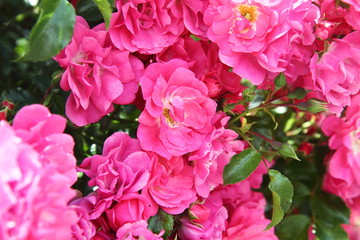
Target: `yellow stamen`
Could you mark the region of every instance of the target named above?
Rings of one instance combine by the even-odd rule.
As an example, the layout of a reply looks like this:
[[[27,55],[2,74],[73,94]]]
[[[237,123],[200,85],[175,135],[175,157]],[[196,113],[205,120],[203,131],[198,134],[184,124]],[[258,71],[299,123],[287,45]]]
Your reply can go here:
[[[242,4],[238,6],[238,10],[243,17],[244,17],[251,22],[254,22],[256,20],[257,14],[257,10],[256,12],[257,7],[253,6],[245,5],[242,5]]]
[[[176,122],[170,115],[170,109],[166,108],[163,109],[163,114],[165,118],[167,123],[168,123],[170,127],[175,127],[173,126],[177,123]]]

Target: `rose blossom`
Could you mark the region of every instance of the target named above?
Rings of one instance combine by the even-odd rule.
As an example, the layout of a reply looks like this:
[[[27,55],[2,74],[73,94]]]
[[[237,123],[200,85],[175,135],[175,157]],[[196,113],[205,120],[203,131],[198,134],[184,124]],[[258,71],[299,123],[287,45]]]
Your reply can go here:
[[[140,80],[142,88],[143,96],[146,101],[146,106],[139,118],[139,124],[137,135],[143,149],[155,152],[168,159],[172,156],[179,156],[199,149],[206,137],[213,129],[211,121],[215,114],[216,108],[216,103],[208,97],[208,90],[205,84],[196,78],[193,72],[189,70],[189,64],[179,59],[174,59],[166,63],[155,63],[150,65],[146,70],[144,75]]]
[[[45,153],[48,146],[51,149],[56,143],[56,139],[52,133],[57,132],[58,137],[61,141],[62,134],[61,127],[53,129],[48,129],[44,126],[50,127],[51,123],[43,119],[44,115],[40,116],[35,115],[44,111],[43,106],[37,105],[33,105],[22,109],[14,119],[17,119],[16,128],[20,130],[23,126],[24,132],[15,129],[5,122],[0,120],[0,235],[0,239],[15,240],[26,240],[39,239],[48,240],[52,239],[56,240],[71,239],[71,225],[75,224],[77,220],[76,212],[67,206],[68,201],[75,196],[75,192],[71,188],[72,182],[68,180],[74,178],[63,174],[71,172],[70,170],[64,172],[60,171],[61,167],[56,165],[60,163],[53,159],[54,155]],[[65,120],[61,117],[47,112],[46,116],[50,119]],[[65,161],[74,159],[69,157],[64,159]],[[69,148],[73,146],[71,142]]]
[[[90,240],[94,236],[96,231],[95,227],[91,222],[89,218],[89,216],[86,210],[80,206],[76,205],[75,205],[74,201],[70,207],[75,210],[78,217],[78,219],[77,223],[72,225],[71,227],[72,233],[72,240]]]
[[[38,104],[33,104],[22,108],[16,115],[13,121],[13,127],[17,135],[25,142],[31,145],[40,155],[41,164],[52,165],[56,168],[58,172],[67,177],[70,185],[74,183],[77,179],[76,168],[76,160],[73,154],[74,142],[73,138],[69,135],[63,133],[66,126],[66,119],[59,115],[49,113],[51,112],[45,107]]]
[[[350,221],[349,225],[343,225],[344,228],[349,235],[349,239],[352,240],[356,240],[360,239],[360,199],[358,196],[350,206],[348,206],[350,209]]]
[[[140,60],[133,56],[127,51],[116,50],[107,39],[107,34],[102,25],[91,29],[83,18],[77,17],[73,36],[71,41],[67,47],[59,54],[54,58],[65,70],[62,76],[60,84],[61,88],[66,91],[71,91],[70,95],[66,103],[66,113],[70,120],[79,126],[83,126],[87,124],[96,122],[105,115],[113,111],[113,104],[129,104],[135,99],[135,95],[138,89],[139,76],[143,73],[143,65]]]
[[[360,30],[360,24],[358,20],[360,17],[360,4],[358,0],[343,0],[343,2],[350,4],[348,11],[346,15],[345,19],[348,24],[353,27],[354,30]]]
[[[127,50],[133,52],[138,51],[143,54],[152,54],[157,53],[176,42],[178,38],[184,31],[184,23],[182,20],[182,11],[180,7],[175,1],[167,0],[163,1],[155,0],[142,0],[138,1],[132,0],[128,1],[124,0],[117,0],[116,5],[118,12],[112,14],[109,31],[111,39],[116,47],[122,50]]]
[[[336,0],[320,0],[318,4],[320,7],[321,16],[327,21],[332,23],[335,25],[334,34],[335,35],[339,36],[343,35],[347,35],[349,33],[353,30],[351,26],[346,22],[345,18],[347,14],[347,10],[341,6],[342,5],[336,3]]]
[[[356,31],[349,34],[342,39],[337,39],[332,42],[326,52],[320,57],[316,54],[312,57],[310,66],[312,74],[313,84],[312,90],[314,90],[325,97],[327,102],[334,106],[343,107],[349,105],[350,103],[351,96],[357,94],[360,89],[360,79],[358,70],[360,66],[359,55],[360,57],[360,31]]]
[[[251,196],[251,200],[242,203],[238,205],[237,209],[229,216],[229,223],[223,237],[224,240],[240,239],[263,240],[274,240],[278,239],[274,233],[274,228],[264,231],[266,227],[270,222],[270,220],[265,218],[264,212],[265,210],[266,201],[262,194],[257,192],[252,192]]]
[[[329,147],[335,151],[330,157],[328,165],[328,171],[324,178],[323,188],[328,191],[339,196],[348,204],[352,204],[354,199],[360,197],[360,181],[359,177],[360,173],[360,130],[360,94],[352,98],[352,104],[347,108],[345,117],[341,118],[331,115],[325,118],[321,124],[321,128],[326,135],[330,137],[329,142]]]
[[[194,176],[192,172],[192,168],[188,164],[182,157],[173,157],[169,159],[154,155],[154,159],[149,182],[143,191],[150,195],[153,200],[166,212],[170,214],[180,214],[194,202],[197,200],[196,193],[194,186]]]
[[[120,202],[123,197],[128,193],[136,193],[142,189],[148,182],[150,174],[151,160],[148,154],[142,151],[138,140],[130,138],[126,133],[118,132],[112,135],[104,142],[103,155],[96,155],[85,159],[80,165],[79,170],[84,172],[91,180],[87,183],[92,187],[97,186],[98,188],[92,197],[93,205],[94,205],[89,214],[91,219],[97,219],[105,210],[114,206],[116,202]],[[146,214],[147,216],[154,215],[157,211],[157,205],[153,203],[151,204],[151,214]]]
[[[116,230],[117,229],[126,223],[139,221],[142,220],[147,220],[156,213],[152,205],[152,201],[145,195],[137,193],[125,193],[121,198],[117,200],[111,208],[105,211],[107,218],[112,229]]]
[[[150,231],[147,227],[147,222],[143,220],[140,221],[132,223],[128,223],[124,225],[118,229],[116,234],[117,240],[136,240],[140,239],[153,240],[162,240],[162,236],[163,232],[158,233],[160,234],[155,234]]]
[[[336,25],[335,23],[329,21],[323,20],[324,21],[320,21],[316,26],[315,34],[317,38],[321,39],[322,40],[326,40],[330,38],[334,33],[334,32]]]
[[[233,67],[233,72],[244,78],[249,79],[253,84],[260,85],[267,77],[273,79],[278,73],[283,72],[293,81],[298,76],[304,74],[309,70],[307,66],[311,56],[315,50],[313,44],[315,37],[312,32],[315,21],[319,14],[318,8],[312,4],[311,0],[303,1],[289,1],[285,0],[275,1],[265,1],[245,0],[236,1],[227,0],[223,1],[215,0],[210,2],[209,6],[205,12],[204,19],[205,23],[209,25],[209,29],[207,33],[209,39],[218,44],[220,50],[219,54],[220,58],[223,63]]]
[[[189,156],[189,160],[193,162],[194,168],[193,173],[195,177],[195,187],[198,194],[203,197],[208,197],[210,191],[217,187],[219,185],[223,183],[223,170],[226,164],[228,164],[231,158],[234,154],[244,149],[244,145],[241,141],[235,140],[239,135],[230,129],[225,129],[224,127],[230,117],[225,117],[225,113],[218,113],[212,122],[216,129],[211,134],[200,149],[194,152]]]
[[[222,63],[218,57],[219,49],[217,45],[211,42],[205,41],[196,41],[190,37],[184,37],[186,38],[181,38],[174,44],[158,54],[156,59],[160,62],[165,62],[176,58],[184,60],[189,63],[190,70],[194,72],[196,77],[205,83],[208,88],[208,97],[215,98],[223,92],[229,91],[234,92],[240,90],[241,86],[241,78],[233,72],[229,71],[230,67]]]
[[[222,203],[221,196],[219,193],[211,193],[209,197],[205,199],[203,203],[197,203],[192,206],[189,210],[189,217],[184,217],[180,219],[181,224],[178,233],[181,239],[194,240],[205,240],[209,239],[216,240],[222,240],[222,233],[225,229],[225,222],[228,216],[227,212],[225,208]]]
[[[183,0],[178,2],[178,4],[181,3],[183,16],[183,19],[185,27],[193,34],[201,37],[205,39],[207,39],[206,34],[206,32],[208,28],[204,22],[203,18],[203,14],[208,5],[208,1],[206,0]]]

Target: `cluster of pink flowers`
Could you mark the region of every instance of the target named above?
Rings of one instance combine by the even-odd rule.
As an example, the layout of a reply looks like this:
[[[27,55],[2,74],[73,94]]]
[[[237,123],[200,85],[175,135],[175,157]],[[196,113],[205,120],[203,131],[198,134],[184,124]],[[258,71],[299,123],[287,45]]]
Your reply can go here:
[[[55,59],[65,70],[61,79],[61,88],[71,92],[66,105],[66,114],[76,125],[81,126],[99,121],[101,117],[113,111],[113,104],[128,104],[134,101],[140,79],[144,74],[144,65],[139,59],[146,60],[146,65],[154,60],[151,55],[155,56],[158,66],[148,66],[160,70],[150,74],[154,77],[161,71],[161,65],[173,59],[180,59],[186,61],[187,67],[200,80],[206,84],[209,97],[214,98],[229,91],[233,93],[242,90],[239,83],[241,78],[248,79],[254,84],[266,87],[273,86],[273,78],[282,71],[287,77],[287,82],[311,90],[313,95],[329,103],[333,110],[339,112],[344,107],[350,105],[350,97],[359,93],[359,75],[356,71],[359,64],[359,25],[356,20],[360,12],[359,4],[354,1],[346,1],[348,8],[338,4],[335,0],[303,1],[261,1],[251,0],[231,1],[207,1],[203,0],[189,1],[133,1],[116,0],[117,11],[112,14],[108,31],[106,31],[104,23],[90,29],[85,20],[78,16],[72,41]],[[188,35],[195,34],[201,41],[193,41]],[[147,94],[151,90],[141,87]],[[148,101],[149,95],[143,96]],[[144,79],[140,85],[146,84]]]
[[[6,121],[0,121],[0,176],[0,197],[1,201],[0,214],[0,239],[18,240],[33,239],[70,239],[75,234],[83,237],[82,230],[78,227],[79,219],[88,213],[80,213],[68,206],[68,202],[77,195],[71,186],[77,179],[75,167],[76,161],[73,152],[74,143],[72,137],[63,133],[66,123],[66,119],[58,115],[51,114],[43,105],[31,105],[21,109],[15,117],[11,127]]]
[[[173,156],[166,158],[154,152],[144,150],[141,146],[139,140],[130,138],[126,133],[118,132],[109,137],[104,144],[103,155],[98,155],[86,158],[78,168],[90,177],[89,186],[96,187],[93,193],[77,200],[78,206],[82,206],[87,211],[89,218],[98,230],[93,239],[122,239],[122,235],[142,236],[148,239],[161,239],[162,232],[156,234],[149,231],[147,221],[161,209],[165,212],[180,217],[177,235],[183,239],[233,239],[237,237],[248,235],[249,239],[277,239],[273,231],[263,231],[270,221],[264,217],[265,200],[261,193],[252,192],[252,188],[259,188],[266,169],[264,165],[257,169],[249,179],[236,185],[228,186],[222,186],[222,173],[224,166],[235,152],[243,149],[243,143],[235,139],[236,135],[230,130],[224,129],[220,122],[224,120],[221,116],[217,116],[218,122],[213,125],[218,128],[211,135],[213,139],[211,144],[186,156]],[[248,214],[253,215],[253,220],[249,223]]]
[[[350,233],[351,239],[358,239],[360,236],[359,228],[360,206],[360,95],[357,95],[351,99],[351,105],[347,108],[345,116],[341,118],[334,115],[327,116],[322,122],[321,124],[323,132],[329,137],[329,147],[335,151],[329,155],[328,170],[325,176],[323,188],[329,192],[337,195],[342,198],[351,210],[351,226],[347,229]]]

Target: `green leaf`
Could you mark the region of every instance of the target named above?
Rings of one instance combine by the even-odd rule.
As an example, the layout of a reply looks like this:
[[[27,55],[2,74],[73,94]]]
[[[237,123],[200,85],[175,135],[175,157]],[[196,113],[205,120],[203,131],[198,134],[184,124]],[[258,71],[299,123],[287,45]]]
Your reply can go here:
[[[288,210],[292,202],[293,192],[294,194],[294,189],[291,183],[288,178],[281,174],[279,171],[271,169],[268,173],[270,177],[269,189],[271,190],[273,199],[273,212],[271,221],[265,230],[267,230],[281,222],[285,212]]]
[[[42,0],[40,4],[40,14],[36,23],[30,32],[29,41],[25,53],[26,54],[15,61],[43,61],[49,59],[57,54],[68,44],[71,39],[73,32],[75,21],[75,11],[71,4],[65,0]]]
[[[291,99],[296,99],[300,100],[304,98],[307,94],[307,91],[305,89],[301,88],[296,88],[294,91],[289,93],[287,97]]]
[[[165,230],[165,232],[163,236],[161,236],[165,239],[171,235],[174,225],[174,220],[173,215],[168,214],[160,209],[155,216],[150,217],[148,221],[148,228],[153,232],[158,234],[161,230]]]
[[[308,216],[304,215],[291,215],[283,220],[278,226],[276,230],[276,235],[282,240],[307,240],[308,238],[308,229],[311,223],[311,219]]]
[[[256,96],[256,92],[255,94],[256,88],[251,86],[252,87],[249,87],[243,90],[242,95],[243,98],[245,102],[250,102],[254,100]]]
[[[94,0],[94,1],[96,5],[100,11],[104,19],[106,26],[107,30],[109,26],[110,25],[110,21],[111,15],[113,10],[111,5],[110,4],[107,0]]]
[[[316,235],[317,239],[322,240],[347,240],[349,239],[348,235],[345,231],[344,228],[339,225],[335,226],[328,225],[322,221],[318,220],[316,221],[315,222],[315,227]]]
[[[320,196],[312,198],[311,204],[311,208],[314,215],[316,219],[322,221],[328,225],[334,226],[342,224],[349,224],[349,218],[350,212],[349,210],[341,199],[335,196],[330,194],[323,193]]]
[[[280,88],[286,85],[286,78],[284,74],[282,73],[281,73],[277,76],[276,76],[275,80],[274,78],[275,86],[278,88]]]
[[[261,159],[261,154],[254,149],[252,148],[248,148],[246,149],[240,153],[233,156],[229,164],[226,165],[224,169],[223,176],[224,183],[225,185],[230,184],[234,184],[239,182],[247,178],[257,167],[260,163]]]
[[[284,157],[287,157],[292,158],[296,160],[301,161],[297,156],[292,146],[288,144],[284,143],[285,144],[282,144],[280,149],[279,150],[280,155]]]

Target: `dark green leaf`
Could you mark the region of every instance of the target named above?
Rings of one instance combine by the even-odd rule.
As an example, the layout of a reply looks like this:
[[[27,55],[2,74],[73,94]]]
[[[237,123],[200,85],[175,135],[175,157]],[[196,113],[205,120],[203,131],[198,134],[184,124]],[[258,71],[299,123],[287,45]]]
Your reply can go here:
[[[291,99],[296,99],[300,100],[304,98],[307,94],[307,91],[305,89],[301,88],[296,88],[294,91],[289,93],[287,97]]]
[[[160,209],[154,217],[149,218],[148,223],[148,227],[152,232],[156,233],[160,233],[160,231],[165,230],[165,232],[163,236],[161,236],[165,239],[167,239],[167,237],[171,235],[173,228],[174,224],[174,220],[173,215],[168,214]]]
[[[68,44],[71,39],[73,32],[75,21],[75,11],[71,4],[65,0],[42,0],[40,4],[40,14],[36,23],[30,33],[28,45],[24,55],[16,61],[43,61],[49,59],[57,54]]]
[[[291,183],[288,178],[281,174],[279,171],[271,169],[268,173],[270,177],[269,189],[271,190],[273,199],[273,211],[272,218],[270,223],[265,230],[267,230],[281,222],[285,212],[288,210],[291,204],[294,191],[293,187]]]
[[[341,199],[333,195],[323,193],[320,197],[314,197],[311,202],[311,207],[316,219],[321,220],[329,225],[333,226],[341,224],[349,224],[349,217],[350,213],[349,210]]]
[[[96,5],[93,0],[81,0],[77,3],[76,10],[76,15],[78,15],[84,17],[87,21],[92,22],[97,22],[102,20],[103,18],[101,13]]]
[[[292,158],[296,160],[301,161],[297,156],[292,146],[288,144],[284,143],[286,144],[282,144],[280,149],[279,152],[281,156],[286,157]]]
[[[286,78],[284,74],[282,73],[281,73],[277,76],[276,76],[275,80],[274,78],[275,86],[278,88],[280,88],[286,85]]]
[[[276,230],[276,235],[282,240],[307,240],[308,238],[308,229],[311,223],[311,219],[308,216],[304,215],[291,215],[283,220],[279,225]]]
[[[348,235],[345,231],[344,228],[339,225],[335,226],[327,225],[325,222],[318,220],[316,221],[315,222],[315,232],[317,239],[322,240],[349,240]]]
[[[256,91],[255,87],[251,87],[253,86],[247,88],[242,92],[242,96],[245,102],[250,102],[254,100],[256,96],[255,89]]]
[[[112,7],[108,1],[106,0],[94,0],[94,1],[96,5],[100,11],[104,19],[106,26],[106,28],[108,28],[110,24],[110,20],[112,12]]]
[[[252,148],[247,148],[249,149],[246,149],[240,153],[233,156],[229,164],[226,165],[224,169],[223,176],[224,183],[225,185],[230,184],[234,184],[239,182],[245,179],[256,169],[259,164],[261,160],[261,154],[256,151],[256,150]]]

